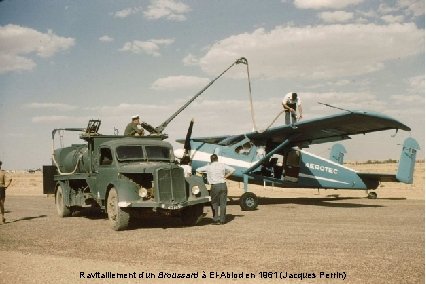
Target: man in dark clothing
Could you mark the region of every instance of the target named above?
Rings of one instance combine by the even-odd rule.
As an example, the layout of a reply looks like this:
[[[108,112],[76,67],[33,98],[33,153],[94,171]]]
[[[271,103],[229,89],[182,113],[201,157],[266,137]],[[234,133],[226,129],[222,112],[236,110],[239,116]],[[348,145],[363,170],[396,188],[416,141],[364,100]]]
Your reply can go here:
[[[0,224],[4,224],[6,221],[4,216],[5,212],[4,205],[5,201],[6,191],[7,187],[11,184],[12,180],[11,177],[8,181],[8,183],[6,186],[6,174],[4,170],[1,170],[1,167],[2,163],[0,160],[0,205],[1,217]]]
[[[138,127],[139,124],[140,126],[139,115],[136,115],[132,117],[132,122],[129,123],[126,127],[124,133],[124,135],[129,136],[134,136],[138,135],[139,136],[143,136],[144,134],[144,130]]]

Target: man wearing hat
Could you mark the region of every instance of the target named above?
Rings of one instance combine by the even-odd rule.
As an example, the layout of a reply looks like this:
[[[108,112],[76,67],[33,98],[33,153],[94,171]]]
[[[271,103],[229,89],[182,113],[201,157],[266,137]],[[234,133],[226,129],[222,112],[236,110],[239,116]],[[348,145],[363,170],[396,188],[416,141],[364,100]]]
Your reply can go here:
[[[143,136],[144,134],[144,130],[138,127],[139,124],[140,126],[139,115],[134,115],[133,117],[132,115],[132,120],[126,127],[124,133],[124,135],[129,136],[137,136],[135,135]]]
[[[0,205],[1,217],[0,224],[4,224],[6,222],[4,214],[5,214],[4,204],[5,202],[6,188],[11,184],[12,180],[11,177],[8,181],[8,183],[6,186],[6,175],[4,170],[1,170],[1,167],[2,163],[0,160]]]
[[[302,118],[302,108],[301,101],[300,97],[298,97],[297,93],[287,93],[282,102],[285,112],[285,124],[287,125],[294,124],[298,120]],[[297,116],[297,111],[299,114],[299,116]]]

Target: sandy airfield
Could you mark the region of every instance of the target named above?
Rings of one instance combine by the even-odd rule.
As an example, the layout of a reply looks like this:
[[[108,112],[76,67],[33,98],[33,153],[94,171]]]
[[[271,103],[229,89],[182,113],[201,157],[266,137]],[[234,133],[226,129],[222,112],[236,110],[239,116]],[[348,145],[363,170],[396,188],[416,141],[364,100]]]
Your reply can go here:
[[[85,211],[72,217],[62,219],[56,216],[53,196],[42,195],[42,173],[18,173],[8,174],[15,180],[7,191],[6,206],[6,224],[0,226],[0,283],[267,283],[271,282],[288,283],[425,283],[425,174],[424,163],[417,163],[414,185],[391,183],[381,185],[377,191],[379,199],[367,200],[365,191],[345,191],[301,189],[281,189],[272,187],[252,186],[251,190],[261,197],[258,210],[250,212],[241,211],[236,198],[227,207],[228,223],[222,226],[212,225],[210,207],[205,207],[206,217],[196,227],[183,227],[178,219],[163,217],[139,220],[128,231],[118,232],[111,230],[105,216]],[[396,164],[364,165],[347,165],[360,171],[370,171],[394,173]],[[242,184],[229,182],[230,196],[240,196],[242,189]],[[192,276],[197,278],[187,279],[159,278],[162,274],[168,277],[179,276]],[[91,274],[96,277],[107,276],[128,277],[120,279],[88,278]],[[147,278],[150,274],[156,278]]]

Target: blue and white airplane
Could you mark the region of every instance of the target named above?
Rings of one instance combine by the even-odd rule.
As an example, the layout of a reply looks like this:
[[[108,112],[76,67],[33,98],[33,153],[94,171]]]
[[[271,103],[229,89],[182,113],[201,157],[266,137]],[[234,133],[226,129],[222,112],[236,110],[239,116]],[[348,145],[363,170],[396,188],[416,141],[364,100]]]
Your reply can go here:
[[[288,125],[271,128],[263,132],[253,132],[237,135],[228,135],[212,137],[191,138],[193,121],[191,124],[186,139],[176,140],[184,145],[184,152],[191,156],[193,170],[210,162],[210,156],[214,153],[218,155],[219,161],[227,164],[237,169],[229,179],[244,182],[244,192],[240,199],[241,210],[256,210],[258,203],[256,195],[248,190],[248,184],[264,184],[265,181],[281,187],[300,188],[344,189],[353,190],[375,190],[381,182],[395,182],[412,183],[416,156],[419,146],[416,140],[408,137],[404,142],[397,174],[360,173],[343,165],[343,156],[346,151],[342,145],[332,149],[330,160],[305,151],[311,145],[350,139],[352,135],[362,134],[393,129],[397,130],[411,131],[410,127],[388,116],[382,114],[362,111],[347,111],[343,113],[299,122],[294,125]],[[377,198],[377,193],[369,192],[368,198]]]

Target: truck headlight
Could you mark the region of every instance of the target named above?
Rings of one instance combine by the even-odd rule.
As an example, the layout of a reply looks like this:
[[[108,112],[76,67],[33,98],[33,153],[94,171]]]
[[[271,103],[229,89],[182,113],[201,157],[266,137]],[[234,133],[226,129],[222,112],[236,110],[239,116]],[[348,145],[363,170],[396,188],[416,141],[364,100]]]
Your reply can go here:
[[[139,189],[139,196],[143,198],[144,198],[146,197],[148,193],[147,189],[146,189],[142,187]]]
[[[192,189],[192,194],[197,195],[199,192],[200,194],[200,188],[197,186],[193,186]]]

